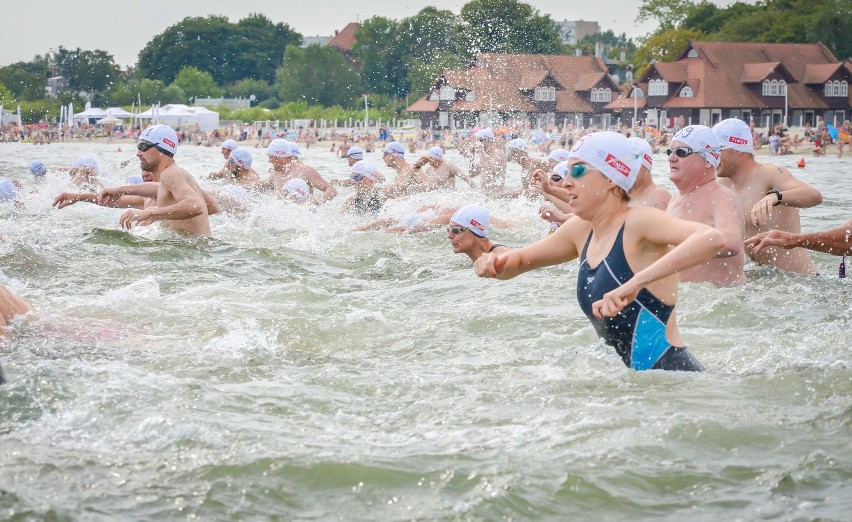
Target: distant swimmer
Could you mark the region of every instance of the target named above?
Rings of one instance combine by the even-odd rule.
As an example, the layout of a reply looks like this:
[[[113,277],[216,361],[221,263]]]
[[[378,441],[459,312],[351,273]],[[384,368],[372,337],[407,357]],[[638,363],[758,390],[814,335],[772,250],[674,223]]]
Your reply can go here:
[[[381,208],[382,204],[379,192],[375,185],[377,169],[370,161],[362,160],[353,164],[350,173],[350,181],[355,190],[355,194],[345,201],[343,208],[358,214],[365,214],[369,212],[378,212]]]
[[[232,139],[227,139],[222,144],[221,149],[221,153],[226,162],[220,170],[208,174],[208,177],[212,179],[220,179],[229,176],[230,172],[228,161],[232,152],[238,149],[238,145],[236,141]]]
[[[739,203],[736,194],[729,188],[717,182],[715,170],[720,160],[719,141],[709,127],[698,125],[692,125],[683,128],[672,137],[671,148],[667,150],[670,172],[669,178],[680,192],[668,203],[667,212],[676,217],[709,225],[720,231],[724,238],[724,247],[710,259],[697,266],[681,271],[680,280],[687,282],[709,282],[717,286],[728,285],[737,285],[745,283],[744,267],[743,228]]]
[[[251,188],[262,182],[257,173],[252,169],[253,159],[251,154],[248,150],[239,148],[232,151],[226,164],[226,168],[228,172],[223,178],[237,185],[247,188]]]
[[[521,168],[521,179],[522,189],[527,189],[530,185],[532,181],[532,175],[537,170],[547,171],[550,166],[548,161],[544,160],[538,160],[530,157],[528,149],[528,143],[526,139],[521,138],[517,138],[507,142],[507,161],[515,161]]]
[[[776,165],[756,163],[753,153],[752,134],[747,124],[741,120],[734,118],[719,122],[713,129],[721,144],[721,161],[717,173],[722,183],[735,192],[741,208],[741,219],[748,237],[774,229],[795,234],[801,231],[799,208],[808,208],[822,203],[822,195],[816,188],[793,177],[787,169]],[[766,248],[748,251],[751,258],[759,264],[771,265],[781,269],[807,275],[816,274],[816,267],[806,251],[800,248],[785,249],[766,244]]]
[[[28,168],[29,172],[36,178],[41,178],[46,175],[47,169],[41,161],[36,160],[31,162]]]
[[[492,195],[503,193],[505,186],[507,160],[503,146],[497,143],[494,132],[489,128],[478,130],[475,134],[476,144],[473,161],[470,171],[470,177],[481,176],[481,185],[485,194]]]
[[[382,157],[385,165],[396,171],[396,177],[392,183],[384,189],[383,194],[384,199],[391,198],[397,198],[424,191],[425,186],[425,176],[421,176],[405,159],[405,148],[400,142],[394,141],[386,144],[384,148]]]
[[[509,247],[494,243],[488,238],[491,219],[489,210],[483,206],[475,205],[468,205],[458,209],[450,218],[447,230],[447,237],[454,253],[459,254],[466,254],[472,261],[476,261],[482,255],[488,253],[498,255],[511,251]]]
[[[655,184],[652,177],[653,163],[653,153],[650,144],[644,138],[636,137],[632,137],[628,140],[634,145],[636,154],[638,155],[641,162],[641,167],[640,172],[632,189],[629,194],[630,198],[630,205],[636,207],[643,207],[656,208],[665,211],[672,197],[671,193],[667,190]]]
[[[464,173],[456,166],[450,162],[444,159],[444,150],[440,147],[436,146],[428,149],[427,154],[421,157],[413,166],[414,170],[420,170],[426,167],[430,167],[423,170],[427,177],[422,180],[431,188],[444,188],[455,189],[455,179],[459,178],[465,181],[471,188],[475,188],[475,183],[468,175]]]
[[[337,194],[337,190],[314,169],[300,162],[297,157],[299,153],[292,143],[283,139],[274,139],[267,148],[267,152],[272,168],[272,172],[267,180],[257,185],[258,188],[263,188],[277,194],[282,192],[284,184],[291,179],[303,179],[309,186],[312,195],[314,191],[319,191],[320,195],[315,198],[316,202],[321,203],[334,198]]]
[[[358,146],[353,146],[346,150],[344,158],[347,162],[348,166],[351,167],[356,163],[365,159],[364,156],[365,152],[364,149]],[[331,180],[332,184],[340,186],[349,186],[353,184],[350,178],[336,178]],[[377,171],[375,173],[375,180],[380,183],[386,181],[384,176],[381,172]]]
[[[597,132],[576,141],[570,154],[569,173],[562,186],[569,191],[571,207],[575,215],[552,234],[531,245],[501,254],[485,253],[474,262],[474,271],[481,277],[509,279],[534,269],[580,259],[576,294],[581,308],[605,343],[613,347],[626,365],[636,370],[656,369],[691,371],[702,371],[704,367],[687,351],[678,329],[674,312],[678,286],[678,272],[712,257],[724,244],[721,232],[706,225],[678,219],[657,209],[629,207],[627,196],[638,174],[640,163],[626,137],[616,132]]]
[[[71,177],[72,184],[84,190],[95,191],[99,190],[101,186],[97,178],[99,174],[99,165],[97,161],[94,157],[88,155],[84,155],[75,160],[69,172]]]
[[[129,230],[134,224],[145,225],[158,221],[173,229],[195,235],[211,237],[207,207],[204,192],[193,177],[185,170],[177,166],[174,159],[177,149],[177,136],[174,130],[166,125],[160,124],[147,127],[139,136],[137,144],[137,156],[140,160],[142,170],[150,172],[157,184],[147,183],[104,189],[98,196],[98,203],[106,206],[126,195],[149,197],[156,197],[157,205],[141,209],[130,209],[121,216],[120,224]]]

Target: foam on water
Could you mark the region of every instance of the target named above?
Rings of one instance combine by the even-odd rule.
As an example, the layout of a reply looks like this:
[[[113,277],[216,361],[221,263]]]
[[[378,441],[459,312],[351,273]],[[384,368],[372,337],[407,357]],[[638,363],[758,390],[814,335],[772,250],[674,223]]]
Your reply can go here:
[[[748,284],[734,289],[682,284],[678,306],[679,324],[690,349],[709,371],[700,375],[630,371],[598,337],[575,303],[576,264],[548,268],[505,283],[476,279],[466,257],[452,255],[443,232],[396,235],[351,230],[368,219],[339,212],[349,189],[321,208],[288,205],[268,196],[252,197],[248,216],[218,215],[210,218],[215,241],[189,241],[157,225],[125,232],[118,229],[119,210],[80,204],[58,211],[49,206],[58,193],[72,188],[55,172],[36,186],[25,168],[35,158],[54,168],[90,152],[100,160],[104,185],[118,185],[138,167],[118,165],[129,155],[104,144],[1,145],[0,176],[21,179],[26,186],[23,211],[0,206],[0,281],[28,299],[38,312],[14,324],[14,340],[0,343],[0,358],[10,383],[0,389],[0,518],[118,520],[326,518],[365,519],[665,519],[846,518],[852,502],[850,283],[836,279],[838,258],[814,253],[821,276],[804,278],[748,264]],[[461,182],[458,189],[391,203],[381,216],[403,218],[424,204],[488,204],[494,215],[515,224],[510,230],[492,229],[493,240],[522,246],[547,234],[533,201],[488,201]],[[824,192],[824,205],[802,211],[803,230],[827,228],[849,219],[852,188],[849,159],[815,158],[795,174]],[[221,167],[218,149],[184,147],[178,162],[198,176]],[[346,164],[323,149],[305,149],[305,160],[328,178],[347,176]],[[261,149],[252,149],[256,168],[264,177],[269,164]],[[656,179],[670,188],[662,155],[657,156]],[[782,157],[777,162],[793,169],[798,158]],[[511,166],[510,185],[517,186],[517,166]],[[446,158],[467,166],[452,150]]]

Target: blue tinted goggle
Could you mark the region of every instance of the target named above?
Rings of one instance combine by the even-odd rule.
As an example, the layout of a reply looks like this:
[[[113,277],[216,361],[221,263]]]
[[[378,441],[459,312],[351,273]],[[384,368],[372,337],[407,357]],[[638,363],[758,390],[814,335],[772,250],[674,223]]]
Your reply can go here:
[[[566,169],[566,173],[574,179],[578,179],[584,176],[588,171],[593,169],[590,165],[583,163],[577,163]],[[558,173],[554,172],[550,177],[553,182],[557,182],[561,181],[565,178]]]

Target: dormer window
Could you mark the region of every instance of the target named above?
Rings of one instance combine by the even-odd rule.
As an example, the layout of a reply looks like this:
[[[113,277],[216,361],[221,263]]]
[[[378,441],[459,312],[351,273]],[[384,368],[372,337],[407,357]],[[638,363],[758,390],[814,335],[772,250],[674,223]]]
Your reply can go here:
[[[634,98],[643,98],[644,94],[642,90],[637,86],[638,87],[634,87],[631,93],[631,97]]]
[[[591,91],[591,102],[611,102],[611,89],[607,88],[593,88]]]
[[[837,80],[826,82],[825,87],[825,97],[844,97],[848,96],[848,82],[844,80],[842,81]]]
[[[682,88],[680,92],[679,97],[686,98],[690,98],[694,96],[693,92],[691,88],[687,86],[686,86]]]
[[[429,100],[432,101],[438,101],[440,100],[439,93],[437,92],[432,92],[429,97]]]
[[[648,96],[668,96],[668,84],[666,80],[660,79],[655,80],[650,80],[648,88]]]
[[[534,101],[555,101],[555,95],[556,91],[555,87],[545,87],[539,86],[534,89],[533,98]]]
[[[440,100],[454,100],[456,91],[452,86],[445,85],[440,88]]]
[[[468,101],[474,101],[476,100],[476,96],[475,95],[472,91],[468,91],[465,95],[465,100]]]
[[[762,96],[783,96],[787,94],[787,86],[785,80],[765,80],[762,85]]]
[[[694,49],[692,49],[688,52],[687,57],[690,58],[697,58],[698,56],[698,54],[696,50]]]

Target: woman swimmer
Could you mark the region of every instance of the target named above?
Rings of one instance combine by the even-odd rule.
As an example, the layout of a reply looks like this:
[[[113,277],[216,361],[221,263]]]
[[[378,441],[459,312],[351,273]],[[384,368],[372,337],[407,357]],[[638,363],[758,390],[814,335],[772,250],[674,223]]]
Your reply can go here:
[[[577,297],[581,308],[605,342],[614,347],[626,365],[636,370],[653,369],[699,371],[704,369],[685,348],[673,313],[678,287],[678,271],[697,265],[713,256],[723,245],[722,234],[709,226],[677,219],[657,209],[628,207],[628,194],[640,170],[640,162],[626,137],[616,132],[600,132],[583,137],[575,143],[569,157],[563,186],[568,192],[571,209],[576,214],[551,235],[527,247],[499,255],[485,254],[474,263],[475,272],[481,277],[508,279],[537,268],[567,262],[579,257],[581,263],[577,281]]]

